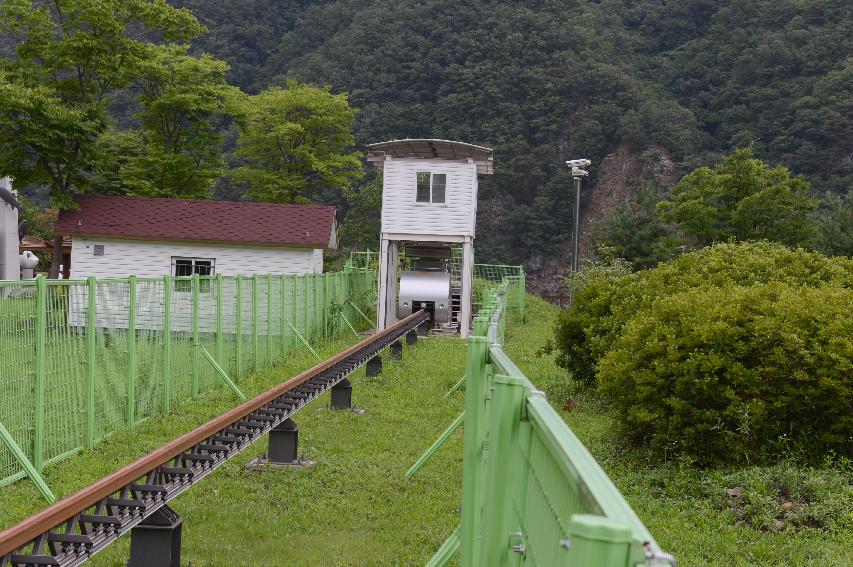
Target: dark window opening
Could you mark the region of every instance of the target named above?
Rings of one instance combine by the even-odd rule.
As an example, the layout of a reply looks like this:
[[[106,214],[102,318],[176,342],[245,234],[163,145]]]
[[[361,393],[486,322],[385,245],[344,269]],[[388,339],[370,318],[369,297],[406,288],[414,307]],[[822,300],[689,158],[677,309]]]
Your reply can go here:
[[[446,187],[446,174],[433,174],[429,172],[418,172],[416,185],[416,202],[429,203],[437,203],[441,204],[445,203]]]
[[[430,202],[430,172],[417,172],[417,187],[416,202]]]
[[[446,174],[433,174],[432,179],[432,203],[445,203]]]
[[[189,278],[196,274],[200,277],[199,284],[199,291],[203,293],[209,293],[211,289],[211,280],[214,273],[215,259],[180,258],[172,257],[172,272],[175,277],[182,278]],[[192,292],[192,280],[186,279],[180,279],[175,281],[175,291],[186,292]]]

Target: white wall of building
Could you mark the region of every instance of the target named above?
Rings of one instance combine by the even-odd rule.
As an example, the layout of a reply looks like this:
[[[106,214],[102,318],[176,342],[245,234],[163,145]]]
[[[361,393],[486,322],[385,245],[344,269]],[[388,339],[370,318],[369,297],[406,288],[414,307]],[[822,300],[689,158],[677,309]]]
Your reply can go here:
[[[474,236],[475,229],[477,194],[477,172],[475,164],[467,161],[387,158],[384,164],[384,175],[382,201],[382,233],[390,234]],[[445,204],[416,203],[417,172],[429,172],[447,175]]]
[[[215,259],[215,273],[225,275],[323,273],[323,249],[317,249],[237,245],[93,238],[75,236],[72,241],[71,262],[71,279],[80,279],[92,276],[99,278],[114,278],[132,276],[162,276],[172,274],[172,257]],[[95,256],[95,245],[104,245],[103,256]]]

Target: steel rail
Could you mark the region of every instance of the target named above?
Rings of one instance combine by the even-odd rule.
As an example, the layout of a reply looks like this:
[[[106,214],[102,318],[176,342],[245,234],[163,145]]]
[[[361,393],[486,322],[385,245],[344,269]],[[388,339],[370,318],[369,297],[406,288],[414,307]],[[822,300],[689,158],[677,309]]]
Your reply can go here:
[[[360,341],[347,349],[178,438],[147,455],[0,533],[0,567],[49,565],[70,566],[81,564],[162,507],[168,502],[290,417],[308,403],[344,379],[393,342],[428,319],[428,314],[422,310]]]

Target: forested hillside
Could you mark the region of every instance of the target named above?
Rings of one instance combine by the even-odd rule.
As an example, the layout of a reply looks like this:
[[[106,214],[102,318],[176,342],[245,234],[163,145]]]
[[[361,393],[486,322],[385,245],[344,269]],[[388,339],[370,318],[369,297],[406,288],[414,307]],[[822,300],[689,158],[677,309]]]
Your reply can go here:
[[[496,175],[483,184],[481,236],[477,251],[482,259],[518,261],[535,252],[556,253],[570,230],[569,180],[562,162],[571,157],[590,157],[596,164],[621,144],[638,153],[653,144],[667,150],[682,170],[709,162],[734,146],[755,142],[758,156],[807,175],[817,191],[847,192],[853,177],[853,125],[853,19],[847,1],[743,0],[634,0],[519,2],[482,1],[462,3],[442,0],[388,2],[239,0],[227,3],[175,0],[174,4],[189,7],[210,30],[195,46],[231,63],[231,80],[250,93],[287,77],[332,86],[333,91],[349,93],[350,104],[358,109],[355,140],[360,144],[400,137],[439,137],[470,141],[496,148]]]
[[[354,135],[359,150],[367,143],[402,137],[437,137],[463,140],[495,148],[496,171],[481,184],[478,259],[485,261],[540,261],[544,255],[564,259],[571,226],[571,182],[563,161],[583,156],[593,160],[592,177],[584,196],[589,212],[583,226],[609,209],[607,193],[625,196],[650,181],[667,186],[697,166],[716,163],[723,153],[752,143],[756,157],[807,176],[814,196],[849,195],[853,171],[853,17],[846,0],[605,0],[587,3],[565,0],[515,2],[484,0],[463,3],[440,0],[386,2],[374,0],[235,0],[228,2],[169,0],[176,7],[187,7],[208,29],[192,41],[192,50],[228,62],[227,81],[252,95],[293,78],[345,94],[357,112]],[[322,194],[323,201],[359,211],[354,233],[375,236],[373,208],[376,190],[371,172],[346,197],[339,188]],[[213,163],[208,174],[227,173],[216,183],[215,196],[237,199],[247,187],[233,182],[228,169],[244,165],[235,153],[239,129],[226,120],[222,161]],[[121,128],[131,125],[135,111],[132,97],[120,94],[113,104],[113,121]],[[228,92],[218,81],[218,62],[197,65],[186,59],[186,72],[205,73],[211,89]],[[109,179],[122,164],[105,163],[87,182]],[[0,32],[0,54],[12,58],[16,37]],[[112,150],[131,143],[130,137],[110,135],[98,142]],[[42,195],[37,185],[27,195]]]

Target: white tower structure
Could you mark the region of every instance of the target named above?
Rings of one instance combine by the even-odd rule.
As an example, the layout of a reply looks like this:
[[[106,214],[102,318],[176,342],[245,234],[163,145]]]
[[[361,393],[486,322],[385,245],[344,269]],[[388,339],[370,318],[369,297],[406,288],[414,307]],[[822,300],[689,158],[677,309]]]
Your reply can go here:
[[[20,272],[19,241],[18,226],[18,212],[16,194],[12,189],[11,180],[7,177],[0,179],[0,280],[20,280]]]
[[[396,322],[399,313],[410,312],[426,305],[436,323],[448,320],[455,321],[462,337],[470,335],[473,285],[473,249],[477,208],[478,174],[493,174],[493,153],[491,149],[461,142],[432,139],[405,139],[368,145],[368,160],[384,171],[382,198],[378,312],[377,328],[382,329]],[[442,265],[449,266],[453,247],[461,247],[461,277],[459,282],[442,279],[435,273],[443,271]],[[401,247],[405,249],[411,270],[401,281],[401,286],[410,286],[398,293],[398,266]],[[448,300],[424,301],[432,298],[420,297],[419,293],[434,294],[442,281],[449,281]]]

